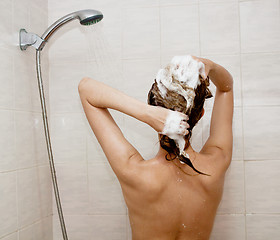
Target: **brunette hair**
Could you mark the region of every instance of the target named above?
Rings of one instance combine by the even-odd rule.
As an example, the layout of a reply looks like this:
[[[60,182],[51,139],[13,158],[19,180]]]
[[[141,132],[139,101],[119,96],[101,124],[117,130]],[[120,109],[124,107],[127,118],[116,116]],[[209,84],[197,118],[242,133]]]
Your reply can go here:
[[[199,75],[200,80],[201,84],[198,85],[196,89],[194,89],[195,95],[194,102],[192,108],[187,109],[187,102],[184,97],[180,95],[176,92],[168,89],[164,98],[161,95],[156,80],[153,84],[149,92],[147,101],[149,105],[159,106],[176,111],[181,112],[189,116],[188,123],[190,127],[188,129],[189,133],[184,137],[187,143],[187,147],[190,145],[189,141],[191,137],[193,128],[202,116],[203,110],[203,106],[206,98],[211,98],[212,94],[208,88],[209,84],[209,79],[208,75],[205,80]],[[200,174],[209,175],[201,172],[194,167],[190,159],[180,154],[179,148],[177,146],[174,140],[165,135],[160,134],[160,146],[169,153],[164,157],[168,161],[173,161],[177,156],[180,161],[185,163],[189,166],[195,171]],[[183,88],[187,88],[181,83],[173,79],[176,83],[180,84]],[[171,154],[175,154],[175,158],[168,158],[167,155],[171,156]]]

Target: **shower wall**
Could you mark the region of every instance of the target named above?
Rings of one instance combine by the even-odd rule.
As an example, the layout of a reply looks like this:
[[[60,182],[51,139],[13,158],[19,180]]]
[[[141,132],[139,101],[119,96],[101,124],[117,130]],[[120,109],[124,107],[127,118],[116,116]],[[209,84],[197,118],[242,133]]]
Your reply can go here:
[[[35,51],[31,48],[22,53],[19,48],[19,38],[18,34],[20,28],[26,28],[26,30],[41,34],[48,24],[47,6],[47,1],[43,0],[29,1],[31,0],[0,0],[0,7],[0,117],[0,214],[0,240],[52,240],[52,202],[51,180],[49,172],[48,159],[43,129],[39,95],[36,76],[35,65]],[[44,62],[43,73],[47,100],[48,102],[48,57],[46,54],[41,62]]]
[[[90,76],[141,100],[146,101],[147,93],[159,68],[164,66],[174,55],[189,54],[209,58],[225,67],[233,75],[235,100],[233,132],[234,136],[233,161],[227,173],[223,198],[216,219],[211,240],[259,240],[267,238],[274,240],[279,238],[280,214],[280,182],[278,176],[280,167],[279,154],[279,145],[280,129],[278,123],[280,119],[280,100],[279,70],[280,51],[279,0],[188,0],[157,0],[153,1],[121,0],[117,1],[89,0],[76,1],[72,0],[48,0],[48,19],[49,24],[67,13],[80,9],[89,8],[101,10],[104,14],[104,20],[91,28],[100,27],[103,35],[96,35],[95,43],[99,52],[94,55],[87,30],[76,21],[69,24],[55,34],[49,46],[50,74],[50,91],[51,133],[59,187],[69,239],[89,239],[116,240],[131,239],[131,232],[126,208],[119,184],[93,134],[84,115],[77,89],[79,81],[85,76]],[[120,113],[110,110],[127,139],[137,148],[146,159],[151,157],[158,151],[157,134],[148,126]],[[192,143],[198,152],[209,135],[209,124],[213,102],[213,98],[205,104],[205,115],[195,128]],[[54,240],[62,239],[55,204],[54,207]],[[110,72],[111,60],[104,56],[106,52],[112,53],[115,63],[114,69],[123,73],[123,78]],[[105,76],[107,71],[111,77]],[[210,86],[214,93],[215,88]]]

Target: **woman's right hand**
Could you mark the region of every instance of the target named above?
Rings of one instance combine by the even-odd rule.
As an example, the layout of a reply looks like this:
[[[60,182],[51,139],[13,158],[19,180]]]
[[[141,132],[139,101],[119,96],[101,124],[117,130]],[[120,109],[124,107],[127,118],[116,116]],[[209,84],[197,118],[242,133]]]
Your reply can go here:
[[[214,62],[208,59],[204,58],[202,58],[191,55],[193,59],[196,59],[194,60],[199,61],[203,63],[205,67],[205,75],[206,73],[205,80],[206,78],[209,74],[209,73],[214,66]]]
[[[165,124],[168,117],[171,112],[175,112],[173,110],[167,109],[163,107],[158,106],[148,105],[149,107],[149,115],[150,120],[148,124],[155,130],[159,133],[162,133],[164,129]],[[177,134],[182,135],[187,135],[188,133],[189,124],[187,123],[188,117],[186,114],[179,112],[176,111],[176,113],[180,116],[182,120],[181,119],[180,125],[177,130]]]

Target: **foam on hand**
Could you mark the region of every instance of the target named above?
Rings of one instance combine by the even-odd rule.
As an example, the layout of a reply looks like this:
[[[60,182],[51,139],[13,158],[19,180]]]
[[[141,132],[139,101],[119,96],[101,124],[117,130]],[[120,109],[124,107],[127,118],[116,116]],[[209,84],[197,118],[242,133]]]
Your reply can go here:
[[[180,95],[184,97],[187,102],[187,109],[192,107],[195,95],[194,91],[200,83],[199,75],[203,76],[203,78],[206,78],[204,63],[194,60],[190,54],[185,56],[175,56],[171,61],[164,69],[160,69],[156,77],[156,81],[161,95],[163,98],[166,96],[167,90],[174,91]],[[186,88],[184,89],[178,82],[184,85]]]
[[[185,129],[184,128],[180,126],[181,121],[185,119],[179,112],[175,111],[171,111],[168,115],[165,122],[163,131],[159,133],[166,135],[170,138],[174,140],[176,144],[180,151],[180,153],[181,155],[183,151],[185,146],[185,142],[184,133]]]

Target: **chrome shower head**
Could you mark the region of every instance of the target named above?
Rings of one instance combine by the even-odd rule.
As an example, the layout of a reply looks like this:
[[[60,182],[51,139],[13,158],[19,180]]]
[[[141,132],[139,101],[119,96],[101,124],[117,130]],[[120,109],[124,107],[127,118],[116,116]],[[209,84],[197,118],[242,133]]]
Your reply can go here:
[[[21,29],[20,32],[20,46],[21,50],[25,50],[29,46],[34,46],[37,50],[41,51],[45,45],[48,40],[56,30],[62,26],[66,23],[71,21],[75,19],[79,19],[81,25],[91,25],[96,23],[102,20],[103,19],[103,15],[100,11],[88,9],[84,10],[82,10],[71,13],[61,18],[55,22],[43,33],[41,37],[35,34],[26,32],[25,29]]]
[[[103,15],[100,11],[88,9],[85,10],[77,11],[69,14],[61,18],[54,23],[45,31],[41,37],[43,40],[47,41],[54,32],[63,25],[68,22],[74,19],[78,19],[80,20],[80,24],[85,25],[90,25],[98,22],[102,20],[103,19]]]

